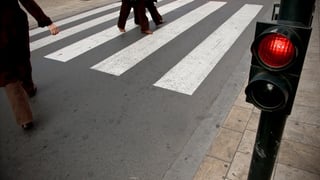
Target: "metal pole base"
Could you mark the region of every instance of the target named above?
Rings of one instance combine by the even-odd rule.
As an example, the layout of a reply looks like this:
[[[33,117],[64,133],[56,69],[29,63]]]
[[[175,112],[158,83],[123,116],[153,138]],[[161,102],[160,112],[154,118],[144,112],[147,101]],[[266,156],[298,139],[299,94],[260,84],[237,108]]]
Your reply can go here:
[[[248,178],[248,180],[270,180],[273,171],[274,165],[276,159],[282,136],[287,117],[287,115],[283,113],[273,112],[266,112],[262,111],[260,116],[260,120],[253,152]]]

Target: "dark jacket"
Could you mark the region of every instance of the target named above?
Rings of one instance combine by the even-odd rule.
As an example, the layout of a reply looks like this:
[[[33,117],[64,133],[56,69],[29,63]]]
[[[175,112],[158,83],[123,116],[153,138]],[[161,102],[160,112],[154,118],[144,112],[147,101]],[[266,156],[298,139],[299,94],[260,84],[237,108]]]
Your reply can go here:
[[[25,12],[21,9],[17,0],[1,0],[0,13],[0,87],[14,81],[23,79],[26,75],[26,73],[30,73],[31,69],[30,60],[29,37],[29,29],[27,16]],[[19,0],[19,1],[24,7],[37,21],[39,26],[42,27],[52,24],[51,19],[44,14],[44,13],[34,0]]]

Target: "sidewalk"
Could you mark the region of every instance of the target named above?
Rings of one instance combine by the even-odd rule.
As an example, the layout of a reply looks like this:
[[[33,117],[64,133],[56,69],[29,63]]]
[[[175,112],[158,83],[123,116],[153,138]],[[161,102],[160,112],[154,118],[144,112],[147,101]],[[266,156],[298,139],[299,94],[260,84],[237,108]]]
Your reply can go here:
[[[320,180],[320,95],[320,84],[319,69],[320,65],[319,16],[319,7],[320,5],[319,0],[316,3],[316,9],[313,22],[313,29],[309,44],[308,50],[294,104],[293,110],[287,121],[273,175],[273,180]],[[261,112],[250,104],[245,102],[245,97],[244,90],[247,85],[245,81],[241,92],[238,97],[224,122],[212,143],[195,175],[194,180],[246,180],[247,178],[257,129],[260,113]]]

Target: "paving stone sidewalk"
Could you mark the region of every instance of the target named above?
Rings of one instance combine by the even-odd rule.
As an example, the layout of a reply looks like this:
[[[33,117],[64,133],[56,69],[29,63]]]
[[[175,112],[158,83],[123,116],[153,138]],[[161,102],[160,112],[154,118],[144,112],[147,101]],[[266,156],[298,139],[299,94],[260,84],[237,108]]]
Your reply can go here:
[[[274,180],[320,180],[320,98],[320,80],[319,69],[320,65],[319,16],[319,0],[318,0],[313,22],[313,29],[297,93],[293,110],[287,121],[272,178]],[[244,90],[247,84],[247,80],[243,86],[242,90],[212,143],[203,160],[193,180],[245,180],[247,179],[260,113],[261,112],[250,104],[245,102],[245,95]]]

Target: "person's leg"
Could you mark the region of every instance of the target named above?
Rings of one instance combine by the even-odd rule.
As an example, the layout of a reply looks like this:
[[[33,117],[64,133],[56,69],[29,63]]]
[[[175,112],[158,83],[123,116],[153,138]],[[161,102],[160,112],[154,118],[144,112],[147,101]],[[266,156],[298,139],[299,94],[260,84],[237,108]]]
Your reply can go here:
[[[17,70],[21,71],[25,71],[24,76],[23,78],[22,76],[22,86],[24,90],[25,90],[29,97],[33,97],[35,96],[37,92],[37,88],[33,81],[32,74],[32,67],[30,59],[30,57],[28,61],[27,60],[23,68]]]
[[[139,19],[136,6],[133,6],[134,14],[134,21],[136,25],[139,25]]]
[[[22,128],[26,129],[31,128],[33,124],[32,123],[33,118],[31,109],[30,105],[28,101],[28,98],[26,93],[21,85],[21,82],[17,81],[16,82],[10,83],[5,86],[5,91],[12,108],[15,117],[17,122]]]
[[[117,25],[118,25],[118,27],[121,32],[125,32],[125,26],[126,22],[131,10],[131,6],[132,7],[130,3],[126,0],[122,0],[121,9],[120,8],[120,13]]]
[[[141,1],[137,1],[134,6],[135,6],[136,10],[135,12],[138,18],[138,21],[141,28],[141,32],[145,33],[146,34],[152,34],[152,30],[151,32],[149,28],[149,23],[148,19],[146,15],[145,5],[144,0],[139,0]]]
[[[17,63],[17,68],[20,80],[21,80],[23,88],[27,93],[29,97],[32,97],[36,95],[37,89],[36,85],[34,83],[32,76],[32,68],[30,50],[30,49],[29,28],[27,20],[22,24],[20,25],[18,31],[19,31],[17,34],[17,38],[14,42],[11,49],[11,55],[13,55],[14,56],[10,58],[15,58]]]
[[[158,25],[162,24],[163,22],[162,16],[160,15],[153,1],[147,1],[146,4],[146,6],[155,24]]]

